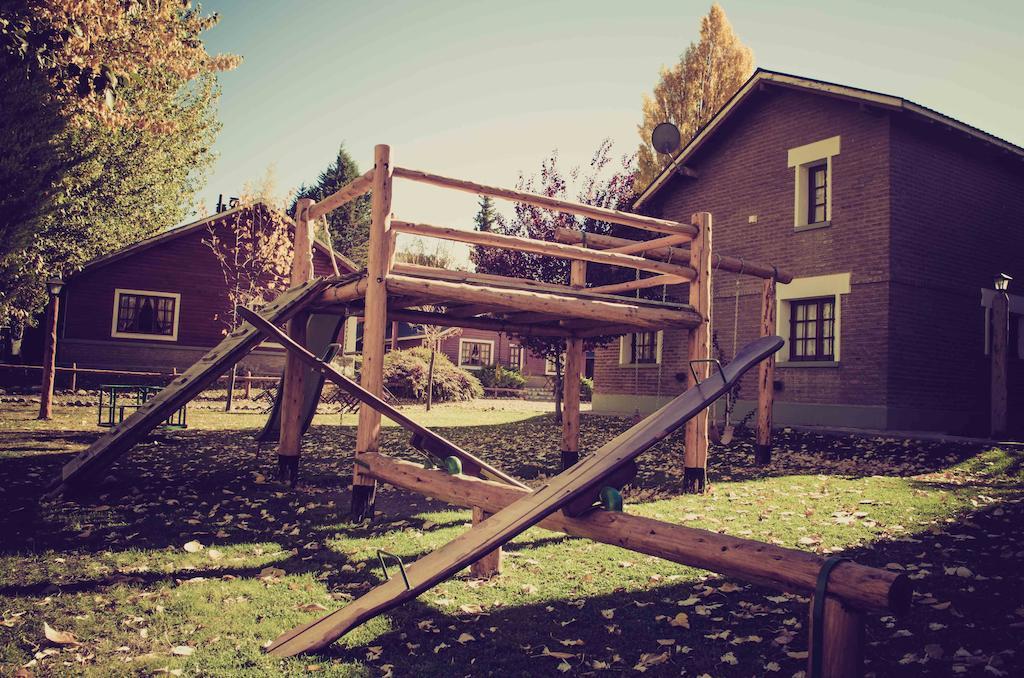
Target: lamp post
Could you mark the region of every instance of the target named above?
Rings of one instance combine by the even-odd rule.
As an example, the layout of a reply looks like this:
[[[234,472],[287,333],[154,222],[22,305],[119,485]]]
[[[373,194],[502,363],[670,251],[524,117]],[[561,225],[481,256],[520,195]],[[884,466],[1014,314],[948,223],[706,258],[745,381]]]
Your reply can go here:
[[[995,279],[994,286],[997,292],[994,296],[991,311],[991,388],[990,433],[993,438],[998,437],[1006,432],[1007,426],[1009,313],[1009,300],[1007,289],[1012,278],[1004,273],[1000,273]]]
[[[38,419],[47,420],[52,419],[52,404],[55,375],[55,366],[59,301],[59,296],[64,285],[63,281],[58,278],[51,278],[46,282],[49,299],[46,312],[46,332],[44,340],[42,380],[40,398],[40,407]]]

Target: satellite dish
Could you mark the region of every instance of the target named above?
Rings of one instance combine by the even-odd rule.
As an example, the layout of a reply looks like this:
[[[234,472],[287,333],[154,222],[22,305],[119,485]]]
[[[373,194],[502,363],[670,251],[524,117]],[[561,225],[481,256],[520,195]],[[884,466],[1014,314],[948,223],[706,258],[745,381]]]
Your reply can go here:
[[[652,144],[656,151],[661,154],[671,154],[679,148],[681,140],[681,136],[677,127],[673,124],[669,122],[664,122],[659,124],[654,128],[651,138]]]

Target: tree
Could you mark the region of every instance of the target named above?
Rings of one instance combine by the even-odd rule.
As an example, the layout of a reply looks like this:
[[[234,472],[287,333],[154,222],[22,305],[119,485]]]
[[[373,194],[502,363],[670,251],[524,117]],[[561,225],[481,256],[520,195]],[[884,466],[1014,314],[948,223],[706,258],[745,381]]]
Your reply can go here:
[[[44,279],[68,274],[86,261],[183,220],[213,158],[211,147],[218,128],[214,110],[218,95],[216,73],[238,65],[238,57],[208,55],[199,37],[218,20],[180,2],[106,2],[102,0],[14,0],[6,3],[0,22],[0,137],[4,150],[0,168],[0,325],[30,322],[46,300]]]
[[[699,42],[690,44],[674,66],[661,68],[659,80],[651,96],[643,95],[643,123],[637,127],[641,140],[638,152],[637,192],[641,191],[652,182],[670,161],[672,156],[657,154],[651,143],[651,134],[655,126],[663,122],[671,122],[678,127],[684,144],[691,140],[740,87],[753,71],[754,58],[751,49],[744,45],[735,34],[722,7],[717,2],[712,5],[708,14],[701,19]]]
[[[220,265],[227,292],[227,305],[221,318],[224,328],[221,332],[226,335],[235,330],[239,323],[236,307],[240,305],[252,308],[269,302],[288,288],[293,249],[291,228],[283,210],[284,202],[274,195],[274,183],[272,169],[261,181],[246,184],[239,198],[240,209],[228,217],[212,224],[208,229],[208,237],[202,241],[213,253]],[[233,364],[229,377],[226,410],[231,411],[237,366]]]
[[[444,242],[437,242],[433,251],[428,251],[422,239],[416,239],[404,250],[395,253],[395,261],[450,270],[458,270],[457,262],[450,248]]]
[[[489,196],[480,196],[479,209],[474,220],[475,226],[475,230],[485,232],[492,231],[498,219],[498,214],[495,209],[493,199]]]
[[[365,194],[327,214],[326,219],[332,242],[335,250],[361,265],[366,263],[370,223],[370,196]],[[288,209],[289,214],[293,213],[295,201],[300,198],[310,198],[319,202],[363,174],[342,143],[335,159],[319,176],[313,186],[301,186]]]
[[[634,173],[633,156],[624,156],[616,163],[612,158],[612,143],[606,139],[597,148],[585,174],[578,168],[573,168],[566,176],[559,167],[557,150],[542,162],[539,176],[519,177],[517,189],[612,209],[625,209],[633,197]],[[477,271],[568,285],[570,266],[566,260],[504,248],[474,246],[470,257]],[[515,203],[513,216],[507,219],[498,215],[492,229],[500,234],[552,241],[556,227],[563,227],[607,234],[614,230],[611,224],[536,207],[522,203]],[[552,337],[521,336],[521,344],[534,354],[551,361],[555,366],[554,392],[556,419],[561,419],[561,365],[566,346],[564,338]],[[602,279],[602,267],[588,264],[588,278]],[[607,343],[614,337],[595,337],[587,341],[587,348]]]

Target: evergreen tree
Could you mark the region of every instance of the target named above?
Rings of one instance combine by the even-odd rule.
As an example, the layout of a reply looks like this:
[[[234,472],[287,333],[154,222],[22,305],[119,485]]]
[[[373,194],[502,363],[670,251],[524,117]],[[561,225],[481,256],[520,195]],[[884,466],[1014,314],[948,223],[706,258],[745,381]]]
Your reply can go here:
[[[492,231],[499,218],[499,216],[494,207],[494,200],[489,196],[480,196],[479,209],[475,217],[475,230],[479,231],[488,232]]]
[[[699,41],[689,45],[677,64],[661,70],[659,80],[652,94],[643,97],[643,122],[638,128],[641,141],[638,151],[638,171],[636,187],[638,194],[657,178],[672,156],[658,154],[651,143],[651,132],[661,122],[671,122],[679,128],[683,145],[690,141],[739,88],[752,72],[754,60],[752,51],[738,39],[721,6],[716,2],[701,22]]]
[[[326,217],[335,250],[361,265],[366,263],[370,223],[370,196],[365,194],[329,213]],[[299,188],[295,199],[308,198],[319,201],[332,194],[362,174],[357,164],[341,143],[336,159],[322,172],[312,186],[303,186]],[[294,214],[294,200],[289,208],[289,214]]]

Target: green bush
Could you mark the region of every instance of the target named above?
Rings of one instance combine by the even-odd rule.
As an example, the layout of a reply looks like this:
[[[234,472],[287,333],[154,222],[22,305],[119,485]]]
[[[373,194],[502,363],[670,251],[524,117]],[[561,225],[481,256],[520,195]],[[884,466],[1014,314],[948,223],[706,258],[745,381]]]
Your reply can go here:
[[[581,399],[585,401],[591,401],[593,396],[594,384],[592,378],[582,377],[581,375],[580,382]]]
[[[483,386],[489,388],[514,389],[521,389],[525,386],[526,380],[524,376],[517,370],[508,369],[500,365],[494,366],[487,366],[481,369],[479,374],[479,378]]]
[[[421,346],[411,349],[387,352],[384,361],[384,382],[389,391],[397,397],[407,399],[424,400],[427,392],[430,350]],[[433,396],[434,402],[453,401],[467,401],[483,395],[483,391],[480,381],[470,373],[455,366],[444,353],[439,352],[435,353]]]

